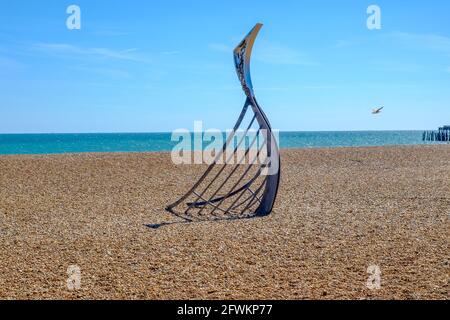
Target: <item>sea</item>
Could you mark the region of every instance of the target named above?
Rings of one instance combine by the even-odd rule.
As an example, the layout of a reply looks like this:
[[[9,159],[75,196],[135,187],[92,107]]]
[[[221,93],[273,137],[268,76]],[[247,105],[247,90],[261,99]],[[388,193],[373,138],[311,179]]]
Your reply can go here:
[[[179,142],[178,140],[172,141],[172,133],[81,133],[79,134],[0,134],[0,154],[4,155],[23,154],[52,154],[98,152],[158,152],[171,151]],[[423,131],[329,131],[325,132],[279,132],[279,148],[324,148],[370,146],[413,145],[432,144],[428,142],[422,142]]]

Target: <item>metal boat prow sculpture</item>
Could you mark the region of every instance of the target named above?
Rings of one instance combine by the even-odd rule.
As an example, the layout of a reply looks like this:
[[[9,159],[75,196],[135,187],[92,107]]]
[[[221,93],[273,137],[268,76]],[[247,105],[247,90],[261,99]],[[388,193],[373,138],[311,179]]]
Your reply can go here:
[[[265,216],[271,213],[277,194],[280,177],[280,158],[276,138],[266,116],[258,104],[254,92],[250,72],[250,60],[254,42],[263,24],[257,24],[234,50],[234,60],[237,74],[246,97],[246,101],[239,117],[233,129],[228,136],[225,143],[205,172],[189,191],[178,200],[166,208],[169,212],[188,221],[217,220],[247,218],[257,216]],[[236,146],[231,144],[237,140]],[[240,129],[241,125],[246,129]],[[247,120],[248,124],[243,125]]]

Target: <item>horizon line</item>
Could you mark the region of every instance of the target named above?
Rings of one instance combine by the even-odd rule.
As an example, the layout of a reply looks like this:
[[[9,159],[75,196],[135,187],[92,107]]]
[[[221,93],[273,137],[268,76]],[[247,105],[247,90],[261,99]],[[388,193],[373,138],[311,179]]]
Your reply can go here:
[[[27,133],[19,132],[0,132],[0,135],[67,135],[78,134],[82,135],[95,134],[172,134],[172,131],[147,131],[149,132],[141,131],[132,132],[130,131],[125,131],[109,132],[105,131],[103,132],[31,132]],[[428,131],[439,130],[437,129],[383,129],[379,130],[370,129],[366,130],[277,130],[281,133],[294,133],[333,132],[395,132],[404,131],[402,132],[411,131]],[[225,132],[233,129],[227,129],[225,130],[221,130],[221,132]],[[206,133],[203,130],[202,133]]]

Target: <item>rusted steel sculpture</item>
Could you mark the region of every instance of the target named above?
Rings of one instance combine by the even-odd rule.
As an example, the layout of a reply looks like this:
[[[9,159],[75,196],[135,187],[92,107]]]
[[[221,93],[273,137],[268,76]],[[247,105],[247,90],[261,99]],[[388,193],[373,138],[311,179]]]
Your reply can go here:
[[[253,89],[250,72],[250,60],[254,42],[263,24],[257,24],[234,50],[234,60],[237,74],[246,97],[246,101],[239,117],[233,129],[222,148],[205,172],[189,191],[178,200],[166,208],[170,212],[188,221],[234,219],[269,215],[272,210],[278,190],[280,175],[280,158],[276,138],[266,116],[257,102]],[[247,129],[239,129],[243,123],[244,118],[249,118],[249,125],[242,126]],[[235,139],[239,141],[230,152],[230,148]],[[239,158],[235,163],[229,159],[235,159]],[[256,133],[249,136],[249,132]]]

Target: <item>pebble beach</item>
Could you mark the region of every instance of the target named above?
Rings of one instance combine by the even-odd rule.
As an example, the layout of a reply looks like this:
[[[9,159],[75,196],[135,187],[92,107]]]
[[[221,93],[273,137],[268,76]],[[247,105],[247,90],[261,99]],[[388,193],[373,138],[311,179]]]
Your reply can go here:
[[[426,145],[422,146],[304,149],[281,150],[282,175],[278,197],[272,214],[268,217],[227,221],[209,221],[186,223],[164,210],[165,206],[175,200],[186,191],[206,168],[200,165],[173,165],[169,153],[95,153],[52,155],[22,155],[0,156],[0,299],[449,299],[450,295],[450,145]],[[68,269],[71,265],[79,268],[81,279],[79,288],[68,288]],[[380,287],[374,288],[368,284],[374,265],[379,271]]]

